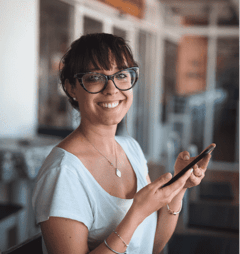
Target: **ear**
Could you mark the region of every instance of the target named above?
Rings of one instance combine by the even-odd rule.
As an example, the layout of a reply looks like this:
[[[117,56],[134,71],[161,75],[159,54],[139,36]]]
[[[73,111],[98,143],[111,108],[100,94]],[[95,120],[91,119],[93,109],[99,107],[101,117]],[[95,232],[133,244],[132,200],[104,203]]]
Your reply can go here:
[[[75,91],[75,86],[71,85],[68,79],[66,79],[65,82],[64,86],[67,93],[73,98],[77,97],[76,96]]]

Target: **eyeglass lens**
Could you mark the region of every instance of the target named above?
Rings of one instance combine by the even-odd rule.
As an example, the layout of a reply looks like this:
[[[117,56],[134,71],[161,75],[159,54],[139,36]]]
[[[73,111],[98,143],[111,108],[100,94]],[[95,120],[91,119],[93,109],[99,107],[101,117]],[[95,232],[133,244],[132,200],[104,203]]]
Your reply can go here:
[[[82,78],[82,82],[85,88],[90,92],[95,93],[100,92],[108,81],[106,77],[104,75],[97,73],[86,73]],[[134,70],[124,70],[120,72],[119,72],[114,75],[114,82],[117,87],[121,90],[127,90],[131,88],[134,84],[136,80],[137,76]]]

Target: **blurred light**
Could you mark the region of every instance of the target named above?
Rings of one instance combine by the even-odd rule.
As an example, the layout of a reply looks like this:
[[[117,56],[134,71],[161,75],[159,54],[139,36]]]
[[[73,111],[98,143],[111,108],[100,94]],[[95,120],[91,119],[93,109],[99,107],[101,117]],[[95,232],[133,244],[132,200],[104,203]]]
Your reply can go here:
[[[212,101],[215,103],[222,103],[226,100],[227,96],[227,92],[223,89],[215,89],[217,90],[213,90],[209,91],[199,94],[191,96],[189,100],[189,105],[193,107],[200,106],[203,104],[208,103],[206,102]]]

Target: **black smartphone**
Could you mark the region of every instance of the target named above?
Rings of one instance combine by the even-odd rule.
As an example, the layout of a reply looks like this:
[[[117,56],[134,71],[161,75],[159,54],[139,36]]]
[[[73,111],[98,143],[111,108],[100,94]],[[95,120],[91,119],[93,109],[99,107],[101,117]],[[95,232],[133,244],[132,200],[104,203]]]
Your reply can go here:
[[[216,146],[216,143],[215,145],[214,143],[209,146],[200,154],[190,163],[184,168],[168,182],[162,186],[160,187],[162,188],[167,186],[171,184],[181,177],[185,172],[194,166],[194,165],[208,154],[213,151]]]

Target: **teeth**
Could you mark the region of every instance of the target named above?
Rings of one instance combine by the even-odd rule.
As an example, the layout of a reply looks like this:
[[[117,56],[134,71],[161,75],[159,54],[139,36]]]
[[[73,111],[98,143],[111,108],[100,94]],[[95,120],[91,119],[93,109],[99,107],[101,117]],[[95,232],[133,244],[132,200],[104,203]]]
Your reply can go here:
[[[119,102],[115,102],[113,103],[103,103],[99,104],[103,107],[108,108],[114,108],[118,106],[119,104]]]

